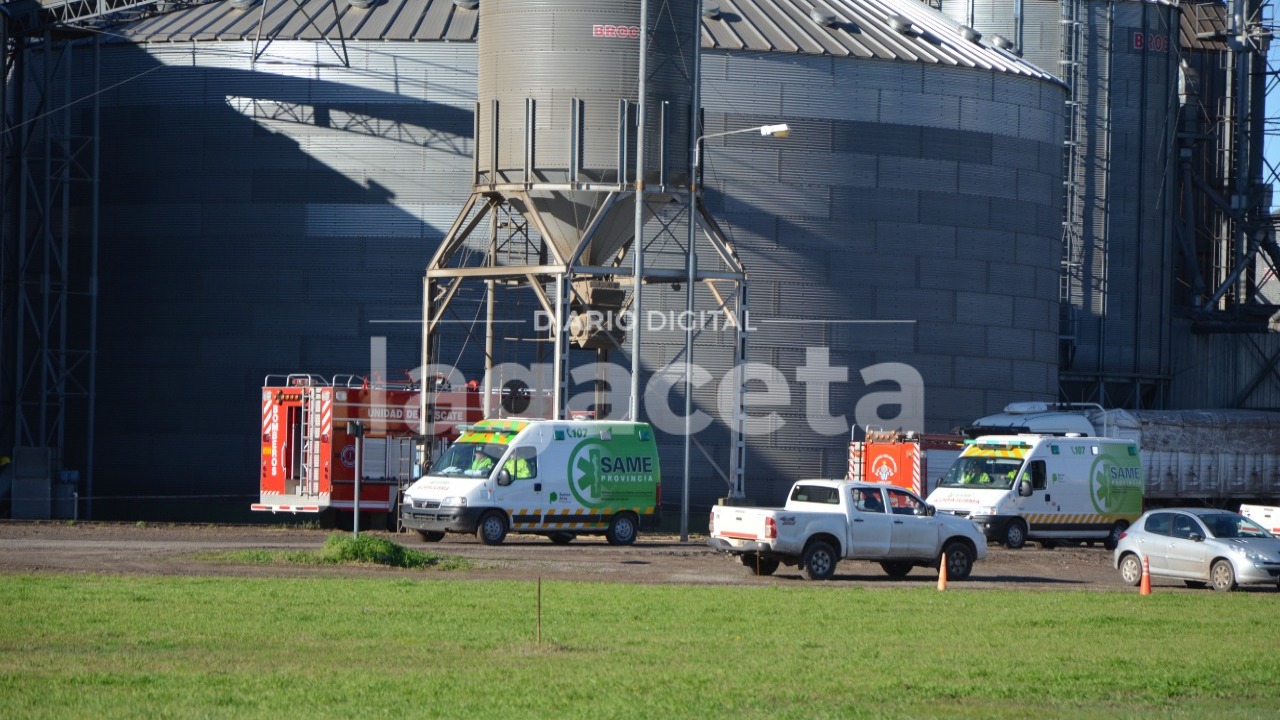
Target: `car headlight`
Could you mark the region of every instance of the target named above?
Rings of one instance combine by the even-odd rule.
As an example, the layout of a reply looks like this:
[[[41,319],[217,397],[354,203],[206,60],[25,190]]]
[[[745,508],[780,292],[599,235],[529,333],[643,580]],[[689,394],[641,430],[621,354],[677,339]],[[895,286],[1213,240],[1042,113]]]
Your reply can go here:
[[[1252,562],[1264,562],[1269,559],[1266,555],[1246,547],[1238,546],[1239,545],[1230,547],[1230,550]]]
[[[450,496],[443,499],[440,504],[441,507],[463,507],[467,506],[467,499],[462,496]]]

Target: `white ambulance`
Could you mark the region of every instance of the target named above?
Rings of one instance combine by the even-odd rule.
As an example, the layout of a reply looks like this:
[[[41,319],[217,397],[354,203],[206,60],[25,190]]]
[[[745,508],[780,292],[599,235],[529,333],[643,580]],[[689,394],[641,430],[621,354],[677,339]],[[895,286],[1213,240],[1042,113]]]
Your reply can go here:
[[[1144,486],[1137,446],[1132,441],[1093,437],[1020,434],[983,436],[965,442],[965,449],[926,501],[938,510],[966,517],[976,521],[989,539],[1017,550],[1030,538],[1048,544],[1063,540],[1101,540],[1112,550],[1120,535],[1142,512]]]
[[[426,542],[440,541],[447,532],[474,533],[484,544],[501,544],[509,531],[545,535],[558,544],[568,543],[580,534],[603,534],[611,544],[632,544],[641,529],[654,529],[658,524],[661,500],[659,457],[653,432],[649,424],[617,421],[500,419],[483,421],[464,429],[458,440],[443,453],[427,474],[406,489],[401,504],[401,521],[406,528],[417,530]]]

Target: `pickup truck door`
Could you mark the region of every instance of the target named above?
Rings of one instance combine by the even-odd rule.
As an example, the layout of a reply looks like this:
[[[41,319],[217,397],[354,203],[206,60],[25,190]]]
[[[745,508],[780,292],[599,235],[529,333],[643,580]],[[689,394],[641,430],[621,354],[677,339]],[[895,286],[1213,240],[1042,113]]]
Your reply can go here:
[[[889,556],[892,533],[892,515],[886,512],[884,490],[879,488],[852,487],[851,496],[845,499],[849,502],[849,536],[845,556],[849,558],[880,560]]]
[[[892,518],[890,556],[896,558],[928,559],[933,557],[937,549],[939,523],[935,517],[915,515],[916,509],[925,505],[920,499],[905,490],[894,488],[886,488],[889,498],[888,507]]]

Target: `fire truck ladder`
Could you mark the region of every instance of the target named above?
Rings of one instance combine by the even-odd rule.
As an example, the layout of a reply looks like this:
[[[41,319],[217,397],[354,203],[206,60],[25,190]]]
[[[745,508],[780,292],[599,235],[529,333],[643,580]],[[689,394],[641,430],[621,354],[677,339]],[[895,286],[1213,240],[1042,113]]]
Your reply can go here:
[[[324,397],[322,388],[308,386],[304,391],[304,401],[302,405],[302,462],[299,495],[306,497],[319,495],[320,475],[322,465],[322,442]]]

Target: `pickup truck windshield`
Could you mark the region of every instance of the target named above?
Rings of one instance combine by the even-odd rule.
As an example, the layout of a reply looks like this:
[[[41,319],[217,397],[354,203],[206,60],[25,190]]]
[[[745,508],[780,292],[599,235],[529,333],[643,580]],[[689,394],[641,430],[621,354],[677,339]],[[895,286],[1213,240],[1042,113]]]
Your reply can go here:
[[[506,445],[495,443],[475,443],[459,442],[452,445],[431,468],[429,474],[439,476],[454,476],[463,475],[473,477],[486,477],[490,475],[498,460],[506,450]]]
[[[1015,477],[1023,462],[1021,458],[984,457],[973,456],[959,458],[940,482],[939,487],[952,487],[1006,489],[1011,488]]]

